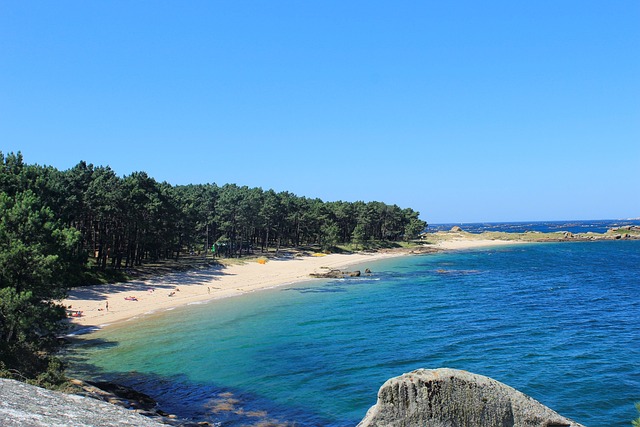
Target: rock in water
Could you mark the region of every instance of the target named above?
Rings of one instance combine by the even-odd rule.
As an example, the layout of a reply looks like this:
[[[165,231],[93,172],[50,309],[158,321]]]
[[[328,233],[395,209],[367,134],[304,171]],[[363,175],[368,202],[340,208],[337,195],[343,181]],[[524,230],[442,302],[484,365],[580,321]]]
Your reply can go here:
[[[443,368],[432,370],[421,369],[389,380],[380,388],[377,404],[370,408],[358,427],[443,427],[453,426],[514,427],[582,427],[581,425],[562,416],[528,396],[508,386],[490,378],[458,370]]]
[[[361,272],[358,270],[351,272],[332,269],[326,272],[318,273],[311,273],[310,276],[316,278],[323,278],[325,279],[334,278],[360,277]]]

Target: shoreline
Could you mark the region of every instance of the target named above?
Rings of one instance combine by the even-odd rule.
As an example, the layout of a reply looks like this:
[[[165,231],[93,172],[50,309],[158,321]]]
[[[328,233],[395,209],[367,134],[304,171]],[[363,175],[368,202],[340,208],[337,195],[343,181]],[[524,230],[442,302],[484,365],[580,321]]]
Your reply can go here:
[[[262,265],[257,259],[250,259],[243,262],[185,271],[179,271],[144,280],[134,280],[128,282],[80,287],[70,290],[68,297],[60,302],[71,312],[82,312],[80,317],[69,317],[70,335],[77,335],[106,327],[143,316],[171,310],[177,307],[231,297],[306,281],[318,280],[310,275],[395,257],[428,253],[525,243],[516,241],[480,239],[476,240],[462,239],[453,239],[410,249],[386,250],[371,253],[365,252],[346,254],[287,256],[272,258]]]
[[[69,317],[69,323],[72,328],[68,333],[73,335],[109,326],[143,316],[171,310],[178,307],[231,297],[306,281],[316,280],[309,274],[326,272],[331,269],[340,269],[350,266],[405,255],[409,252],[386,252],[345,254],[332,254],[321,256],[289,256],[270,259],[263,265],[253,258],[238,264],[222,265],[186,271],[180,271],[144,280],[136,280],[122,283],[86,286],[72,289],[67,297],[60,302],[71,312],[81,311],[81,317]],[[135,300],[126,299],[134,296]]]

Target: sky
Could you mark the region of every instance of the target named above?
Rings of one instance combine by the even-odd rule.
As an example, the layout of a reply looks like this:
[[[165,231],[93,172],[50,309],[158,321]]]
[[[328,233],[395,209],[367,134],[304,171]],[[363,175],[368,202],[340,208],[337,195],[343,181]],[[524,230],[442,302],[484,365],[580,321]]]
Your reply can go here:
[[[640,218],[640,2],[636,0],[444,1],[212,1],[23,1],[0,1],[0,152],[22,152],[26,163],[50,165],[65,171],[81,161],[109,167],[122,177],[138,170],[175,185],[194,183],[234,183],[330,201],[380,201],[418,210],[428,223]]]

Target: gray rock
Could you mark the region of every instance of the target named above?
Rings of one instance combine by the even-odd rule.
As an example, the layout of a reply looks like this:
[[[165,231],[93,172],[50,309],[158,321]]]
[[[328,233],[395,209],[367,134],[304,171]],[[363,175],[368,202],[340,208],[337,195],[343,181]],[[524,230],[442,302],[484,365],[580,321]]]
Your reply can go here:
[[[378,403],[369,410],[359,427],[446,427],[461,426],[505,427],[584,427],[555,412],[531,398],[512,388],[492,379],[462,371],[444,368],[435,370],[419,370],[388,380],[381,388],[378,395]],[[0,426],[7,427],[167,427],[164,424],[118,406],[87,397],[50,391],[13,380],[0,379]]]
[[[378,400],[357,427],[442,427],[465,426],[501,427],[550,427],[577,427],[581,425],[560,415],[535,400],[512,388],[490,378],[458,370],[444,368],[433,370],[420,369],[389,380],[382,386],[378,394]]]
[[[134,412],[111,404],[86,397],[57,392],[44,389],[13,380],[0,379],[0,426],[7,427],[120,427],[166,427],[166,425],[147,418]]]
[[[323,278],[325,279],[336,278],[359,277],[362,273],[358,270],[352,272],[333,269],[326,272],[318,273],[311,273],[310,276],[316,278]]]
[[[453,232],[461,232],[463,231],[461,227],[457,226],[453,226],[450,231]]]

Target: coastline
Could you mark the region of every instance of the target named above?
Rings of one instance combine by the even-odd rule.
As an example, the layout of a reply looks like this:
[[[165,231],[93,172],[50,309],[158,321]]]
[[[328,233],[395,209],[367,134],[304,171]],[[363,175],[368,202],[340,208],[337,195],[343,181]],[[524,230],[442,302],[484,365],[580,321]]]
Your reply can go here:
[[[324,272],[330,269],[354,269],[365,269],[368,262],[415,254],[438,253],[471,250],[484,247],[513,246],[524,243],[535,243],[584,242],[594,240],[619,240],[612,236],[597,238],[569,238],[552,235],[547,236],[532,234],[522,236],[514,234],[494,240],[487,235],[448,231],[441,233],[430,234],[423,245],[410,248],[386,250],[374,253],[358,253],[346,255],[335,254],[323,256],[299,256],[288,255],[270,260],[265,264],[260,264],[256,258],[242,260],[240,264],[236,264],[172,273],[149,280],[110,285],[93,286],[85,289],[96,289],[94,297],[99,298],[105,287],[110,289],[102,295],[104,298],[121,297],[128,294],[125,289],[139,289],[146,291],[144,287],[153,282],[159,285],[154,292],[161,290],[165,300],[172,304],[142,312],[138,310],[134,312],[128,311],[121,320],[104,322],[104,313],[98,312],[95,320],[85,325],[80,324],[81,318],[71,319],[76,327],[82,328],[82,333],[106,326],[124,326],[123,321],[130,320],[132,326],[149,319],[153,320],[152,313],[162,316],[164,312],[176,307],[253,292],[290,284],[315,280],[308,275],[313,272]],[[219,295],[200,293],[196,300],[168,297],[167,294],[176,283],[188,283],[196,289],[207,290],[207,283],[213,283]],[[302,270],[299,275],[288,281],[283,281],[285,274],[276,274],[279,269],[292,267]],[[234,278],[239,284],[237,288],[220,286],[222,281],[226,282]],[[179,286],[183,293],[187,284]],[[255,271],[263,274],[256,279]],[[123,295],[118,295],[117,290],[125,291]],[[270,265],[274,271],[270,271],[265,268]],[[134,307],[136,302],[128,302]],[[96,319],[103,321],[94,324]],[[634,235],[631,240],[639,239]],[[161,412],[153,416],[162,416]],[[371,266],[375,273],[375,266]],[[232,259],[231,263],[238,262]],[[266,282],[274,284],[269,286]],[[520,252],[516,247],[515,252]]]
[[[286,256],[270,259],[263,265],[255,259],[249,259],[244,262],[186,271],[180,271],[145,280],[136,280],[122,283],[86,286],[72,289],[66,299],[60,302],[72,312],[82,312],[81,316],[68,318],[73,333],[100,328],[142,316],[172,309],[181,306],[236,296],[299,282],[314,280],[310,275],[367,263],[389,258],[417,254],[525,243],[517,241],[461,238],[447,240],[410,249],[391,250],[345,254]],[[132,297],[136,300],[124,299]]]
[[[81,311],[82,316],[69,318],[73,331],[100,328],[142,316],[191,304],[236,296],[304,281],[315,280],[309,274],[325,272],[332,269],[341,269],[350,266],[405,255],[406,251],[390,251],[386,252],[344,254],[332,254],[321,256],[289,256],[269,259],[266,263],[262,264],[255,259],[244,260],[244,262],[186,271],[181,271],[145,280],[136,280],[123,283],[87,286],[72,289],[67,298],[60,302],[72,312]],[[135,300],[124,299],[135,296]]]

